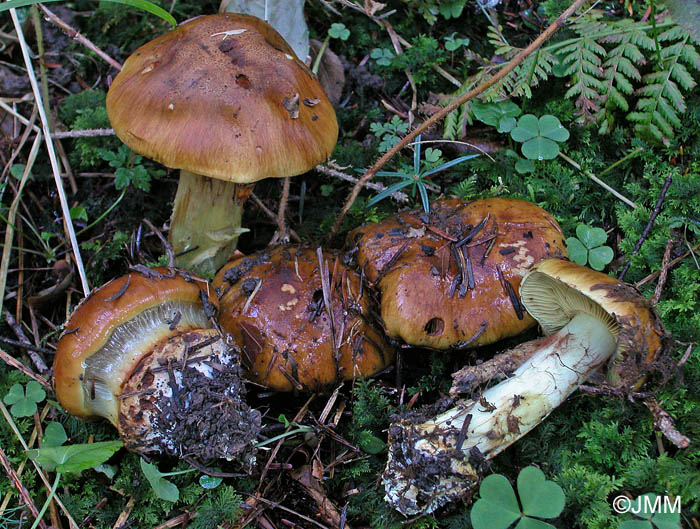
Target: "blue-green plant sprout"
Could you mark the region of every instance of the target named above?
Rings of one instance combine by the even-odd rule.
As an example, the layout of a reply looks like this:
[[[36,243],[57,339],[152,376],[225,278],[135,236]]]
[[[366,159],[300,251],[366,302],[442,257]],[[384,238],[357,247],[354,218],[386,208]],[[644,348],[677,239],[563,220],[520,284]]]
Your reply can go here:
[[[327,35],[322,44],[314,60],[312,67],[312,72],[317,75],[322,58],[329,44],[330,38],[338,39],[345,42],[349,37],[351,33],[349,29],[342,23],[333,23],[329,29]]]
[[[516,118],[521,114],[521,110],[514,102],[507,100],[497,102],[487,103],[479,101],[474,101],[471,106],[471,111],[476,119],[486,124],[497,128],[498,132],[503,133],[508,133],[516,126]]]
[[[142,472],[150,484],[156,496],[163,500],[171,502],[177,502],[179,498],[179,489],[175,484],[164,478],[193,472],[197,469],[192,468],[179,471],[167,472],[166,473],[160,472],[156,466],[147,462],[143,459],[139,459]]]
[[[173,27],[177,26],[177,22],[173,16],[161,7],[146,0],[105,0],[126,5],[137,8],[157,16],[167,22]],[[44,3],[61,1],[63,0],[10,0],[0,4],[0,12],[15,8],[19,8]]]
[[[28,417],[33,415],[37,410],[37,404],[46,398],[46,394],[44,390],[38,382],[32,380],[27,383],[26,389],[19,383],[13,385],[3,399],[4,404],[11,405],[10,411],[14,417]]]
[[[394,56],[390,49],[382,48],[373,48],[370,53],[370,57],[375,60],[378,65],[383,66],[388,66],[391,64],[391,60]]]
[[[607,264],[611,262],[614,256],[613,250],[604,244],[607,240],[607,235],[602,228],[593,227],[583,224],[579,224],[576,229],[576,237],[570,237],[566,239],[566,243],[570,259],[578,264],[585,266],[587,264],[592,268],[599,271],[603,270]]]
[[[479,491],[480,499],[476,501],[469,515],[474,529],[507,529],[517,520],[516,529],[555,529],[552,525],[537,518],[552,519],[560,516],[565,504],[565,496],[560,486],[552,481],[546,480],[543,472],[538,467],[528,466],[521,471],[517,479],[517,486],[520,504],[510,483],[505,476],[498,474],[489,475],[482,481]]]
[[[629,504],[630,508],[628,512],[632,513],[636,518],[620,522],[618,529],[681,529],[680,516],[680,499],[677,499],[678,508],[674,505],[669,505],[665,497],[660,497],[653,493],[647,493],[640,496]]]
[[[60,423],[52,422],[47,425],[40,449],[27,450],[28,457],[38,463],[47,471],[56,471],[56,476],[46,500],[38,514],[31,529],[36,529],[44,515],[55,494],[59,484],[61,475],[66,472],[73,472],[85,470],[99,465],[105,462],[118,450],[123,446],[123,441],[109,441],[85,444],[63,445],[67,439],[66,432]]]
[[[562,126],[559,120],[555,116],[547,115],[538,118],[530,113],[519,117],[516,126],[510,131],[511,139],[522,144],[522,155],[531,160],[548,160],[553,159],[559,154],[560,150],[558,143],[566,141],[570,135],[567,129]]]
[[[419,194],[424,211],[428,213],[430,208],[430,204],[428,196],[428,188],[433,186],[428,177],[437,173],[478,156],[478,154],[465,155],[431,168],[428,167],[421,169],[421,136],[419,135],[416,139],[414,146],[413,168],[412,172],[407,168],[403,171],[381,171],[377,173],[377,177],[388,177],[399,178],[400,180],[389,186],[374,197],[366,204],[368,208],[394,193],[406,187],[411,186],[411,193],[414,198],[417,190]],[[434,154],[437,151],[431,150]]]
[[[457,50],[461,47],[467,47],[470,41],[468,37],[460,37],[455,31],[452,34],[445,37],[445,49],[449,51],[453,52]]]

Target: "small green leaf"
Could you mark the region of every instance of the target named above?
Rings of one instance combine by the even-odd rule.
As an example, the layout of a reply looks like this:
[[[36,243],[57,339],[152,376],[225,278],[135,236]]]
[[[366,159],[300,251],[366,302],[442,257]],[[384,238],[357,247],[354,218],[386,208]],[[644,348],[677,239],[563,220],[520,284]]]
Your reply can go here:
[[[531,114],[527,114],[520,117],[515,128],[510,133],[513,140],[517,142],[525,142],[539,136],[539,122],[536,116]]]
[[[557,142],[562,142],[567,140],[570,135],[567,129],[562,126],[558,118],[551,115],[544,115],[539,120],[539,134],[542,136]]]
[[[220,485],[223,480],[221,477],[206,475],[200,475],[199,482],[200,486],[205,489],[213,489]]]
[[[155,465],[148,463],[142,458],[139,463],[146,478],[151,485],[157,497],[166,501],[173,502],[177,502],[179,498],[179,489],[175,484],[165,479],[162,474]]]
[[[588,260],[588,250],[577,238],[573,237],[566,238],[566,244],[570,260],[580,265],[585,266]]]
[[[499,120],[497,129],[499,133],[508,133],[516,126],[516,121],[515,117],[509,116],[504,116]]]
[[[68,438],[64,428],[59,422],[50,422],[46,427],[44,431],[44,437],[41,446],[42,448],[57,447],[62,445],[66,442]]]
[[[118,450],[123,446],[123,441],[107,441],[95,443],[42,448],[27,451],[29,458],[35,460],[48,471],[67,472],[77,471],[87,469],[95,466],[106,461]]]
[[[442,155],[442,151],[440,149],[426,148],[424,155],[426,161],[432,163],[439,161]]]
[[[591,268],[600,271],[604,269],[606,265],[610,263],[613,260],[614,254],[613,250],[607,246],[601,246],[588,251],[588,261]]]
[[[534,172],[535,168],[534,161],[527,159],[519,158],[515,165],[515,170],[520,174],[525,174]]]
[[[370,433],[366,431],[361,431],[359,438],[359,442],[358,444],[360,449],[367,453],[375,455],[381,453],[385,448],[385,443],[380,439],[376,437]]]
[[[505,529],[521,516],[519,505],[512,487],[506,477],[498,474],[491,474],[482,481],[479,491],[480,498],[474,505],[470,514],[471,521],[474,529]]]
[[[333,23],[328,31],[328,35],[333,38],[337,38],[344,41],[348,39],[350,35],[350,30],[346,28],[345,24],[339,23]]]
[[[549,519],[558,517],[561,513],[565,505],[565,496],[562,489],[557,483],[546,479],[544,474],[538,467],[530,466],[523,469],[520,473],[517,479],[517,487],[522,507],[522,512],[526,515]]]
[[[166,11],[160,7],[146,0],[105,0],[126,5],[137,8],[155,15],[171,24],[174,28],[177,24],[176,20]],[[59,1],[61,0],[11,0],[0,4],[0,12],[8,10],[12,8],[17,8],[29,6],[37,4],[41,2],[43,3]]]
[[[555,529],[554,526],[546,522],[540,520],[527,517],[523,517],[517,524],[514,529]]]
[[[69,212],[71,219],[76,220],[82,220],[86,222],[88,221],[88,217],[87,212],[84,206],[79,205],[72,208],[70,208]]]
[[[516,117],[520,115],[521,111],[517,105],[511,101],[506,100],[494,103],[486,103],[479,101],[474,101],[471,106],[471,110],[475,118],[490,126],[497,127],[502,119],[508,117]]]
[[[6,404],[11,405],[10,412],[16,417],[28,417],[34,414],[37,409],[37,404],[45,399],[46,393],[38,382],[34,381],[27,382],[26,390],[19,384],[14,384],[10,389],[8,393],[3,399]]]
[[[651,521],[657,529],[681,529],[680,518],[680,513],[678,512],[673,513],[667,512],[659,512],[652,517]]]
[[[592,249],[602,245],[607,241],[607,235],[602,228],[588,226],[583,224],[579,224],[576,229],[576,234],[579,239],[588,249]]]
[[[103,473],[109,480],[113,480],[117,472],[118,468],[117,466],[104,463],[93,466],[93,469],[98,472]]]
[[[547,160],[554,159],[558,154],[560,149],[556,142],[550,139],[543,137],[536,137],[523,143],[522,148],[522,154],[527,158],[533,160]]]

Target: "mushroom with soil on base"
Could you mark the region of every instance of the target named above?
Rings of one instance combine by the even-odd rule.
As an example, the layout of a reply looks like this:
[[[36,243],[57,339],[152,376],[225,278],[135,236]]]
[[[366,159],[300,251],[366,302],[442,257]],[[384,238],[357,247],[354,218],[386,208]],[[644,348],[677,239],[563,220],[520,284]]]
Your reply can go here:
[[[433,203],[429,214],[417,210],[400,213],[377,223],[361,226],[348,235],[348,245],[357,249],[356,260],[367,279],[378,291],[381,299],[381,314],[387,335],[409,345],[440,350],[473,348],[519,334],[534,325],[536,321],[521,309],[516,293],[522,277],[533,264],[545,258],[567,256],[562,231],[552,216],[534,204],[521,200],[493,198],[468,202],[456,200],[440,200]]]
[[[106,418],[117,428],[128,449],[142,453],[162,452],[174,455],[188,454],[199,460],[234,457],[252,452],[251,446],[260,428],[260,414],[245,403],[237,351],[228,346],[211,324],[216,301],[208,298],[206,281],[171,270],[143,268],[111,281],[93,292],[73,312],[60,339],[55,357],[53,381],[58,400],[67,411],[82,418]]]
[[[507,379],[483,392],[479,399],[459,402],[456,407],[426,422],[404,420],[390,426],[389,457],[383,477],[387,502],[405,515],[433,511],[448,502],[466,495],[480,480],[479,463],[495,456],[535,427],[569,396],[575,389],[598,369],[607,363],[616,378],[621,375],[618,366],[637,365],[633,373],[624,373],[628,388],[637,381],[645,363],[651,363],[664,349],[665,330],[651,306],[632,286],[621,283],[607,275],[564,260],[550,259],[538,263],[523,279],[520,292],[524,306],[540,324],[547,336],[530,343],[530,357]]]
[[[255,181],[270,177],[287,177],[304,173],[327,158],[335,146],[338,128],[334,111],[317,79],[273,28],[257,17],[228,13],[196,18],[142,46],[129,57],[110,87],[107,97],[107,112],[115,132],[124,143],[138,153],[181,171],[170,227],[170,237],[179,267],[214,273],[234,251],[239,235],[245,230],[241,228],[242,207]]]
[[[386,341],[382,333],[370,324],[370,300],[367,289],[363,289],[359,274],[347,268],[330,252],[292,245],[283,245],[231,261],[221,269],[212,283],[218,295],[220,304],[219,323],[241,348],[248,378],[255,382],[278,391],[321,391],[341,382],[378,373],[394,361],[394,350]]]

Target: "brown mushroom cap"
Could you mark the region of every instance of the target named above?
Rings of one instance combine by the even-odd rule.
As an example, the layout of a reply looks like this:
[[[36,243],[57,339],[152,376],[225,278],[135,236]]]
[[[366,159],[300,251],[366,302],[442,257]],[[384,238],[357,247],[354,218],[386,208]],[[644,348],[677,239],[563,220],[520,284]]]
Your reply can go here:
[[[372,375],[383,369],[394,360],[394,352],[380,333],[366,322],[370,301],[362,288],[358,274],[348,269],[333,256],[325,252],[324,257],[328,271],[334,329],[325,304],[318,256],[313,249],[293,246],[279,246],[267,252],[262,252],[231,261],[220,270],[212,284],[219,294],[221,310],[219,320],[223,329],[232,335],[243,351],[242,358],[250,364],[246,374],[251,380],[279,391],[303,390],[319,390],[343,380]],[[334,355],[333,337],[337,350]]]
[[[92,292],[73,312],[66,325],[55,355],[53,381],[57,396],[64,409],[75,415],[85,417],[99,415],[107,417],[116,425],[117,407],[116,396],[120,394],[122,385],[143,353],[136,345],[153,344],[175,330],[179,331],[209,327],[200,296],[201,290],[206,288],[206,282],[181,273],[172,273],[160,267],[147,273],[133,272],[113,280]],[[116,333],[122,333],[134,347],[124,350],[117,344],[110,344]],[[145,314],[149,317],[142,325],[130,324]],[[104,353],[111,347],[118,349],[120,354]],[[179,320],[165,321],[167,317],[175,317],[179,311]],[[141,335],[146,327],[152,331],[149,336]],[[164,321],[154,321],[160,310]]]
[[[562,232],[553,217],[536,205],[520,200],[493,198],[465,203],[455,200],[441,200],[432,204],[430,214],[418,210],[401,213],[374,224],[362,226],[350,233],[349,242],[357,247],[357,261],[369,281],[378,287],[381,297],[381,313],[387,335],[411,345],[442,349],[476,347],[517,335],[536,323],[520,306],[517,293],[521,278],[532,265],[545,258],[566,256]],[[471,232],[471,239],[459,247],[457,243]]]
[[[334,111],[317,79],[273,28],[258,18],[246,15],[227,13],[196,18],[142,46],[127,59],[122,70],[113,81],[107,96],[107,112],[115,132],[124,143],[137,152],[173,168],[183,169],[197,174],[242,183],[250,183],[264,178],[292,176],[305,172],[328,157],[336,143],[338,129]]]

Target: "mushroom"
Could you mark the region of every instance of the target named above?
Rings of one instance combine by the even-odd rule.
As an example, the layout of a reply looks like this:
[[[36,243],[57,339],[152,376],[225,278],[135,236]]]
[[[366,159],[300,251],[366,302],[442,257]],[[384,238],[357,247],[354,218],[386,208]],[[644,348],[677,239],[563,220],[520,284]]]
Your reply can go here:
[[[217,301],[208,298],[206,282],[183,273],[160,269],[149,270],[144,268],[111,281],[93,292],[74,311],[68,321],[56,351],[53,380],[58,400],[67,411],[82,418],[105,417],[117,428],[127,448],[141,453],[164,452],[172,455],[191,454],[204,460],[220,457],[228,458],[249,449],[260,427],[260,414],[245,404],[237,352],[229,347],[210,323]]]
[[[381,299],[381,314],[387,335],[410,345],[442,350],[476,347],[519,334],[536,323],[522,309],[516,295],[521,278],[533,264],[545,258],[566,256],[561,228],[549,214],[534,204],[512,199],[493,198],[465,203],[457,200],[441,200],[433,203],[429,214],[416,210],[397,214],[378,223],[362,226],[351,232],[348,238],[351,244],[357,246],[357,263],[371,283],[378,288]]]
[[[520,292],[524,306],[541,325],[546,337],[530,343],[532,354],[509,378],[486,390],[479,398],[459,402],[456,407],[420,424],[409,419],[393,424],[390,428],[389,458],[383,477],[388,502],[405,515],[431,511],[448,502],[463,496],[479,482],[479,462],[494,457],[541,422],[593,373],[609,361],[613,368],[620,363],[635,367],[635,374],[663,352],[666,333],[652,307],[634,288],[607,275],[564,260],[548,259],[536,264],[522,280]]]
[[[230,261],[220,270],[213,282],[219,297],[220,308],[219,324],[240,345],[247,367],[246,376],[253,381],[278,391],[319,391],[333,384],[378,373],[394,361],[394,352],[381,333],[369,323],[370,301],[367,290],[363,290],[359,275],[341,264],[339,258],[328,252],[290,245],[285,245]]]
[[[304,173],[328,157],[336,143],[338,129],[334,111],[317,79],[276,31],[264,21],[248,15],[226,13],[196,18],[142,46],[129,57],[110,87],[107,98],[107,113],[116,134],[130,148],[169,167],[182,169],[171,220],[170,237],[179,267],[215,272],[235,250],[238,236],[246,230],[241,228],[242,207],[252,188],[249,184],[268,177],[287,177]]]

